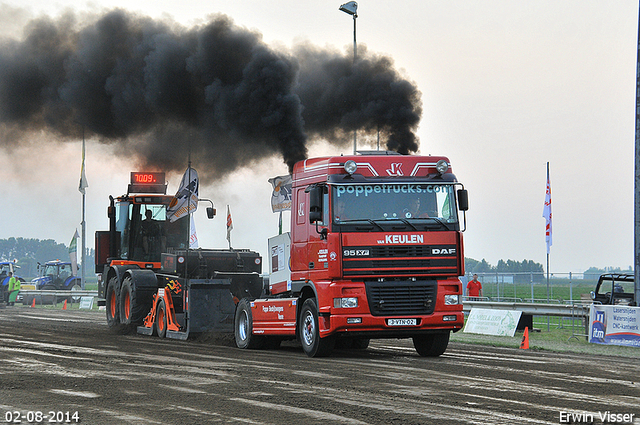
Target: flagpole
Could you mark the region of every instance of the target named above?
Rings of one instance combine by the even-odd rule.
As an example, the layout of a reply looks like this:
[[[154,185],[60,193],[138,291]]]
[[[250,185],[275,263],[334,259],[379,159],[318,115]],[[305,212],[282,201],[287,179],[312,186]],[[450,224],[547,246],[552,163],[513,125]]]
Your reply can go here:
[[[82,237],[81,270],[81,287],[83,291],[85,288],[85,269],[86,235],[86,223],[85,219],[86,207],[86,202],[85,195],[86,189],[82,193],[82,220],[81,224],[82,232]],[[82,126],[82,134],[83,138],[82,147],[82,158],[83,162],[82,166],[84,171],[85,161],[85,137],[84,126]]]
[[[231,249],[231,229],[232,223],[231,225],[229,224],[233,222],[230,221],[230,208],[228,204],[227,205],[227,238],[230,251]]]
[[[547,242],[547,302],[548,304],[550,300],[549,297],[549,252],[551,251],[549,248],[549,242]],[[547,184],[549,184],[549,162],[547,162]],[[551,232],[551,229],[548,229],[547,232]],[[550,235],[546,237],[551,237],[551,235]],[[551,206],[548,207],[551,208]]]
[[[188,277],[188,270],[190,249],[191,239],[191,218],[192,220],[191,211],[191,202],[193,194],[193,189],[191,183],[191,145],[189,140],[188,163],[188,176],[189,196],[187,206],[187,223],[188,229],[187,236],[186,255],[185,278],[186,280]]]

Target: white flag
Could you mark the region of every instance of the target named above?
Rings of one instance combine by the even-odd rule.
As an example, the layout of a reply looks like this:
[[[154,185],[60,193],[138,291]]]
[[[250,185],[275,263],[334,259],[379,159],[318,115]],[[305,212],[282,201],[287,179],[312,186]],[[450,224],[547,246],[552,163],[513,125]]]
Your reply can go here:
[[[550,253],[550,248],[552,244],[552,219],[551,196],[551,187],[550,180],[548,162],[547,164],[547,177],[546,192],[543,212],[543,216],[546,221],[546,237],[545,235],[547,249],[547,253]]]
[[[78,267],[77,264],[77,239],[79,236],[77,229],[76,229],[69,246],[69,255],[71,264],[72,274],[74,276],[76,276]]]
[[[171,223],[197,210],[198,200],[198,189],[199,185],[198,180],[198,176],[196,170],[192,168],[188,168],[185,172],[178,190],[171,202],[167,210],[167,216]]]
[[[190,218],[190,231],[189,248],[191,249],[195,249],[199,247],[198,244],[198,240],[196,232],[195,223],[193,215],[191,215]]]
[[[269,181],[273,187],[272,197],[271,200],[272,212],[279,212],[289,210],[291,210],[292,196],[292,177],[288,175],[286,176],[280,176],[269,179]]]
[[[86,178],[85,167],[85,149],[84,140],[83,142],[82,153],[82,157],[81,174],[79,184],[79,190],[83,195],[85,194],[85,190],[88,186],[88,183]]]

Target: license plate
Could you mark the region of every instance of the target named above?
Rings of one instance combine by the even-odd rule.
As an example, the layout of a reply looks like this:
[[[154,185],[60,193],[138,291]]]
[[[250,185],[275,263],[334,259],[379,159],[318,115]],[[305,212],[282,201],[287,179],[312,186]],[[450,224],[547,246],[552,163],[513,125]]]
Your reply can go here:
[[[417,325],[417,319],[388,319],[387,324],[390,326],[413,326]]]

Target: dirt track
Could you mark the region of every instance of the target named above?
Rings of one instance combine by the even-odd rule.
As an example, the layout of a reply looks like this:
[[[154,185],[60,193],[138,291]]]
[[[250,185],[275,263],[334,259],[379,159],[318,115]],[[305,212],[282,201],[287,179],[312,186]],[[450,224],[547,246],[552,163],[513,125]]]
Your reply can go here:
[[[293,342],[273,351],[249,351],[236,349],[229,339],[210,336],[192,341],[161,340],[156,337],[111,334],[107,328],[103,312],[35,309],[15,306],[0,310],[0,423],[20,412],[22,423],[27,423],[29,412],[77,412],[82,424],[207,424],[212,423],[295,424],[559,424],[573,412],[601,424],[599,413],[633,414],[633,423],[640,423],[640,368],[636,359],[565,354],[452,343],[441,358],[420,358],[413,349],[410,340],[374,340],[367,351],[336,351],[331,358],[310,360]],[[40,423],[61,423],[47,419]]]

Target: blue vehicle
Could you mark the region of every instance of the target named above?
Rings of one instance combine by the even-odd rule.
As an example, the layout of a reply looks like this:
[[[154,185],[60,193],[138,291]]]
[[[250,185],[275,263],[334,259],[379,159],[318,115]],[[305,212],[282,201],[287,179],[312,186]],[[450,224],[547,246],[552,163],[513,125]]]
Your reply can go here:
[[[22,283],[26,282],[23,278],[16,275],[16,272],[19,267],[15,261],[0,261],[0,302],[6,302],[8,298],[8,294],[9,272],[10,272]]]
[[[55,260],[44,263],[44,265],[38,263],[39,276],[32,281],[37,290],[81,290],[81,279],[72,273],[72,265],[69,261],[65,262],[59,260]]]

